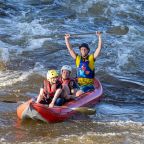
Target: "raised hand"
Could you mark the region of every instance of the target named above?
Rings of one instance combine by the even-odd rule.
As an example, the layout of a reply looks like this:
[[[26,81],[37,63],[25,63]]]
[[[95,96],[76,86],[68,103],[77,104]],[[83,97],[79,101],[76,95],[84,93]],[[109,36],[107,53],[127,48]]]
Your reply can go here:
[[[98,37],[101,36],[102,33],[97,31],[96,30],[96,34]]]
[[[68,40],[70,38],[70,34],[65,34],[65,40]]]

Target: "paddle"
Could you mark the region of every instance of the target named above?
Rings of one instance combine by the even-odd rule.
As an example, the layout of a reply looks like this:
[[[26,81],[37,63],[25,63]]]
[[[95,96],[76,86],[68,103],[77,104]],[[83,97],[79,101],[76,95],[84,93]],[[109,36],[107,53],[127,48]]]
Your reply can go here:
[[[101,32],[102,33],[106,33],[114,35],[124,35],[128,33],[129,29],[127,26],[116,26],[114,27],[113,27],[105,31]],[[64,36],[64,34],[59,34],[55,35],[48,36],[44,35],[46,36],[39,35],[32,37],[36,39],[43,38],[63,38]],[[85,35],[94,35],[97,33],[95,32],[89,32],[85,33],[81,33],[75,34],[70,34],[71,37],[75,37]]]
[[[118,26],[114,27],[109,29],[109,30],[101,32],[102,33],[106,33],[114,35],[124,35],[128,33],[129,29],[128,27],[124,26]],[[96,32],[91,32],[87,33],[83,33],[75,34],[70,34],[70,36],[75,37],[81,35],[87,35],[96,34]]]
[[[84,107],[79,107],[75,108],[68,108],[71,109],[80,113],[82,113],[88,115],[92,115],[96,113],[96,110],[92,108]]]
[[[15,101],[5,100],[1,100],[0,102],[7,103],[19,103],[20,104],[25,102],[23,101]]]
[[[88,115],[92,115],[96,113],[96,110],[92,108],[86,107],[74,107],[72,108],[64,106],[55,106],[59,108],[64,108],[73,110],[80,113]],[[24,101],[16,102],[17,101],[3,100],[1,101],[0,102],[9,103],[24,103]]]

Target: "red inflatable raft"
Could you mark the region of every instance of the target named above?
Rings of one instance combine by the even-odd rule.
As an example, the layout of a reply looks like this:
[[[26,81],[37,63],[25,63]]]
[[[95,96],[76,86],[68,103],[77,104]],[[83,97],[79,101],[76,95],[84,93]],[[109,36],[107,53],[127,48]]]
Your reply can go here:
[[[19,106],[18,106],[17,110],[17,114],[18,118],[22,119],[23,120],[28,118],[45,121],[46,122],[59,122],[64,121],[69,118],[76,113],[78,112],[72,109],[75,108],[77,108],[85,106],[90,106],[99,102],[102,96],[103,91],[101,83],[97,80],[95,78],[95,90],[91,92],[86,93],[80,96],[75,100],[72,100],[66,103],[62,106],[58,106],[51,108],[50,108],[46,105],[35,103],[32,99],[24,103]]]

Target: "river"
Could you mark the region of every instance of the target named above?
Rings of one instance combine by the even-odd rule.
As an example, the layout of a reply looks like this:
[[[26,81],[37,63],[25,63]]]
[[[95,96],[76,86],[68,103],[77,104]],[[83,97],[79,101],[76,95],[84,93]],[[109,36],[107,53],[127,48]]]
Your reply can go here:
[[[144,144],[144,0],[68,0],[0,0],[0,143],[43,143],[50,144],[54,143],[59,144],[111,144]],[[16,113],[16,108],[22,101],[26,101],[31,98],[37,96],[40,87],[46,74],[48,69],[55,68],[60,72],[60,68],[65,64],[71,65],[75,71],[75,64],[72,58],[71,58],[65,45],[64,36],[65,33],[83,33],[99,31],[106,31],[115,26],[127,26],[129,30],[127,34],[121,35],[106,33],[102,34],[103,45],[101,53],[97,59],[95,65],[96,69],[95,73],[97,78],[101,81],[104,89],[104,96],[101,102],[93,107],[97,110],[95,115],[89,116],[75,117],[64,122],[51,124],[29,120],[23,122],[18,119]],[[89,43],[92,53],[97,46],[97,39],[96,35],[86,35],[79,37],[71,38],[71,43],[75,51],[79,53],[78,45],[84,42]],[[5,101],[12,101],[15,103],[9,103]]]

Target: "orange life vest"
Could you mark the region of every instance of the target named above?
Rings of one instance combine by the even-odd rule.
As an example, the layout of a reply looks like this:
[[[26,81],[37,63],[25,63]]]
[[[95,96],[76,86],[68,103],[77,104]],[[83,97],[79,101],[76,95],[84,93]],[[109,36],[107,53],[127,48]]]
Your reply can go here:
[[[70,92],[70,95],[71,93],[72,95],[71,90],[76,87],[76,80],[72,78],[67,78],[69,79],[62,80],[62,77],[60,77],[59,80],[63,86],[63,84],[67,84],[69,88]]]
[[[47,96],[47,95],[51,97],[53,97],[57,89],[57,86],[61,83],[58,81],[57,80],[56,84],[51,85],[49,81],[48,80],[44,80],[44,94],[46,98]]]

